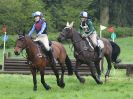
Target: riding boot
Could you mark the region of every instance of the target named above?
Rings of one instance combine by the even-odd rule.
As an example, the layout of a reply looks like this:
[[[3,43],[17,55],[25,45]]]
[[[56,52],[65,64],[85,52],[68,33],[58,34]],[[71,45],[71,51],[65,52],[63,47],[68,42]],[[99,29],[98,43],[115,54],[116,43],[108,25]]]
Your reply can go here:
[[[48,56],[52,65],[55,65],[56,63],[51,49],[48,51]]]
[[[100,48],[100,46],[97,46],[98,50],[98,58],[101,59],[103,55],[103,49]]]

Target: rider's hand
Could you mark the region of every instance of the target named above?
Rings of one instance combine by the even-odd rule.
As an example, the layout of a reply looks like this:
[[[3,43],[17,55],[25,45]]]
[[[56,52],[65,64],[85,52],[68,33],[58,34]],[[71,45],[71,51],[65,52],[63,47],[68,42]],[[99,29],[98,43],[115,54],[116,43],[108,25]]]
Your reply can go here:
[[[82,37],[85,38],[88,36],[84,33],[83,35],[82,33]]]
[[[41,35],[42,34],[37,34],[37,37]]]

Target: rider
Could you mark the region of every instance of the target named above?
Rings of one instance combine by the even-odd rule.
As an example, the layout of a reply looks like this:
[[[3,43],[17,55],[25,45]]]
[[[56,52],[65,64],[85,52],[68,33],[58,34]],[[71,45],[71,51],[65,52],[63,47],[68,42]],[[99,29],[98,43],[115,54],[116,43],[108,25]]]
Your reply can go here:
[[[89,17],[88,13],[84,11],[83,10],[80,14],[81,21],[80,24],[80,33],[82,37],[86,38],[86,39],[89,43],[89,38],[91,40],[95,49],[98,49],[98,53],[100,60],[102,57],[102,48],[99,46],[98,41],[98,37],[95,29],[90,18]]]
[[[32,28],[28,34],[30,37],[34,31],[35,30],[37,34],[37,36],[35,40],[33,41],[39,41],[43,44],[46,49],[48,55],[52,64],[56,63],[54,61],[54,59],[51,48],[49,45],[49,42],[47,34],[47,24],[45,20],[44,21],[42,12],[38,11],[37,11],[31,15],[34,17],[35,22]]]

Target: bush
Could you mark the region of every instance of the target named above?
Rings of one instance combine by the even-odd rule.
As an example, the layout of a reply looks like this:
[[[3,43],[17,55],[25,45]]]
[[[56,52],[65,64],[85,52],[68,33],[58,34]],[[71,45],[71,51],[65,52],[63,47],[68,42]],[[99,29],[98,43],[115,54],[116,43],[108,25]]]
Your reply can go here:
[[[117,36],[117,38],[122,37],[133,36],[133,28],[123,27],[117,27],[116,29],[115,27],[115,32]],[[17,35],[8,35],[8,39],[6,43],[6,48],[11,48],[15,46],[16,38],[17,40]],[[57,37],[59,36],[59,32],[51,33],[49,31],[48,36],[49,40],[54,41],[52,40],[57,41]],[[111,38],[111,33],[108,33],[107,30],[107,29],[102,32],[102,37],[109,38]],[[2,49],[4,44],[4,42],[2,40],[2,34],[0,37],[0,49]],[[98,34],[99,36],[99,25],[98,24],[94,24],[94,25],[96,28]]]
[[[116,29],[115,27],[115,32],[117,36],[118,37],[122,37],[133,36],[133,28],[125,27],[117,27]],[[107,30],[106,30],[102,32],[103,37],[110,38],[111,37],[111,33],[107,32]]]
[[[14,35],[8,35],[8,40],[6,42],[6,48],[10,48],[14,47],[16,39],[16,36]],[[0,36],[1,37],[0,42],[0,49],[2,49],[4,45],[4,41],[2,40],[2,36]]]

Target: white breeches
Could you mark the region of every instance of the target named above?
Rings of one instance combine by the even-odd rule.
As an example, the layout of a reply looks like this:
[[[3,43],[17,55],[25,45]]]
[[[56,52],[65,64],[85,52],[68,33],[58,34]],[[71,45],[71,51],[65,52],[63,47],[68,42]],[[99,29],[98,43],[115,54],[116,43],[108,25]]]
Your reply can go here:
[[[98,46],[97,35],[96,31],[94,31],[93,34],[92,34],[89,36],[92,41],[93,45],[94,45],[94,47]]]
[[[98,39],[97,38],[97,34],[95,30],[94,33],[90,35],[90,39],[91,39],[94,46],[95,48],[97,46],[101,48],[104,48],[104,44],[102,40]]]
[[[42,44],[43,42],[43,44],[47,51],[51,50],[50,49],[49,42],[47,34],[41,34],[38,36],[37,37],[34,41],[40,41]]]

